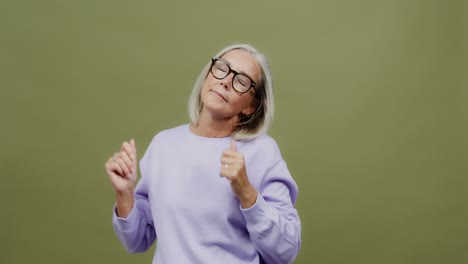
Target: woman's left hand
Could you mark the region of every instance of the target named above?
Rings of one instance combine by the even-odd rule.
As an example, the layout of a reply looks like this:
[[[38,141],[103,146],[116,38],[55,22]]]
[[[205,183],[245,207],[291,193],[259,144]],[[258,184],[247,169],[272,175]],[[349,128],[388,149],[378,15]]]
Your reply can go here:
[[[258,194],[257,190],[253,187],[248,178],[247,175],[244,156],[241,152],[237,152],[236,141],[232,140],[231,144],[230,149],[224,151],[221,158],[221,168],[220,175],[227,178],[231,185],[233,191],[239,199],[243,208],[248,208],[252,206],[255,202]]]

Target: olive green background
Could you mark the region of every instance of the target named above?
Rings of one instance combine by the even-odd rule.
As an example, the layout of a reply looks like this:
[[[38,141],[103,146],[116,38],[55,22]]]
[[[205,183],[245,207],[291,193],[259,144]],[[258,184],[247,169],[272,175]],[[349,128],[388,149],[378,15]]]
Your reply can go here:
[[[1,156],[0,263],[151,263],[154,247],[145,254],[127,254],[112,231],[111,218],[114,195],[104,170],[104,163],[124,139],[135,138],[140,157],[157,131],[188,122],[186,104],[194,81],[204,64],[224,46],[239,42],[249,42],[268,55],[273,71],[277,115],[270,133],[277,141],[300,190],[297,207],[302,220],[302,248],[295,263],[468,263],[468,156],[467,1],[403,0],[388,1],[342,0],[294,1],[123,1],[98,0],[66,1],[26,1],[2,0],[0,4],[0,80]]]

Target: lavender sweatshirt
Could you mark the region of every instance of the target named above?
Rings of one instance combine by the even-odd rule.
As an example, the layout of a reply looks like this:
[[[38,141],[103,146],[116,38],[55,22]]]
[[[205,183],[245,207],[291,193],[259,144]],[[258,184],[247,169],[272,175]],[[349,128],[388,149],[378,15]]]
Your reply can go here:
[[[263,263],[291,263],[299,252],[301,228],[300,220],[294,205],[297,196],[298,188],[290,174],[275,141],[267,135],[263,135],[251,141],[237,142],[237,151],[244,154],[249,180],[259,193],[255,204],[249,208],[242,208],[227,179],[220,176],[222,152],[230,147],[231,138],[208,138],[197,136],[190,131],[189,124],[160,132],[153,139],[140,162],[141,178],[135,190],[135,205],[126,219],[116,216],[114,207],[113,222],[114,230],[128,252],[145,252],[157,238],[157,245],[152,264],[176,264],[195,263],[206,264]]]

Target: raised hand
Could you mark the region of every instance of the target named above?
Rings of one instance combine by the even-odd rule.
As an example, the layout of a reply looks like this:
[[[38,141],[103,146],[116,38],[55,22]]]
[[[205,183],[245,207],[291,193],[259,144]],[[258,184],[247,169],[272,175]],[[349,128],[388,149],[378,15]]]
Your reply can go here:
[[[120,151],[113,154],[113,156],[109,158],[105,165],[105,168],[117,196],[117,210],[119,215],[123,217],[127,216],[133,206],[134,197],[133,196],[133,192],[135,188],[137,176],[137,151],[135,146],[135,142],[133,139],[128,142],[123,142]]]
[[[246,169],[245,164],[245,159],[243,154],[237,151],[236,141],[232,139],[230,149],[225,150],[222,155],[221,160],[221,168],[220,175],[228,179],[231,185],[233,191],[239,199],[243,208],[247,208],[252,206],[255,202],[258,194],[257,190],[253,187],[248,178]]]

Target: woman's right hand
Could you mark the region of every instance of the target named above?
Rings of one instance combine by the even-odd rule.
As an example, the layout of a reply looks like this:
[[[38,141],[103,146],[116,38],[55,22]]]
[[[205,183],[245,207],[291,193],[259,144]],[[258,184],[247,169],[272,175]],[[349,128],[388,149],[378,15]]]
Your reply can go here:
[[[105,168],[110,180],[113,187],[117,194],[122,193],[133,193],[136,184],[137,174],[137,153],[135,145],[135,141],[132,139],[128,142],[126,141],[122,143],[120,151],[113,154],[113,156],[109,158],[105,165]]]
[[[116,214],[120,217],[127,218],[133,208],[134,202],[134,195],[133,193],[135,188],[137,176],[137,154],[134,140],[133,139],[128,142],[123,142],[120,151],[113,154],[105,164],[105,168],[113,187],[116,192]]]

